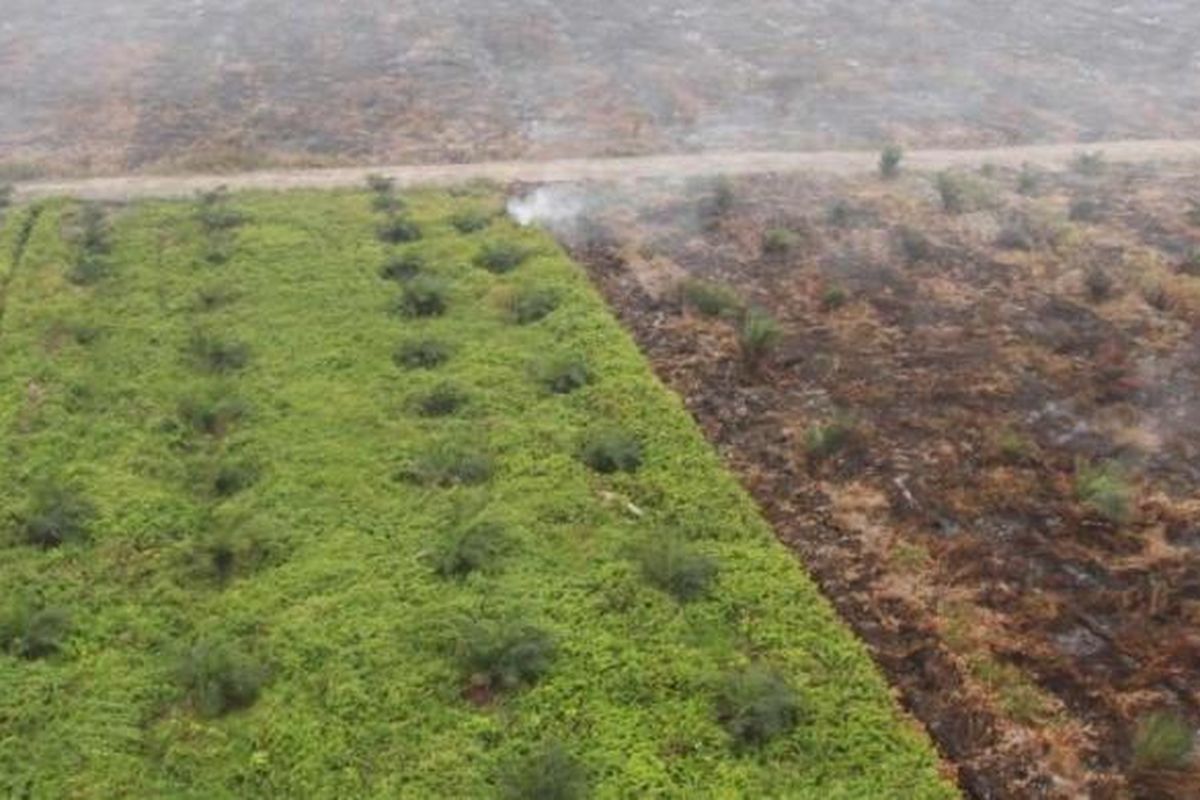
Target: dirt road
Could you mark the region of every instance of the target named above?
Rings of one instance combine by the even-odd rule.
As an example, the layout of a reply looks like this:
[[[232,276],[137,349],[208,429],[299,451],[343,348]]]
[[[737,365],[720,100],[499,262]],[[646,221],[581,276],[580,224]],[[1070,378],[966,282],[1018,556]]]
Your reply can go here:
[[[670,177],[679,178],[723,174],[736,175],[811,171],[849,175],[876,169],[879,154],[873,151],[765,152],[726,152],[544,161],[512,161],[435,165],[413,165],[271,171],[216,175],[131,176],[24,183],[15,187],[18,199],[65,195],[86,199],[118,201],[143,198],[186,196],[223,185],[233,189],[286,189],[346,187],[361,184],[369,173],[388,175],[403,187],[422,185],[450,185],[476,180],[543,182],[607,181]],[[1200,140],[1130,140],[1092,143],[1021,146],[988,149],[920,150],[906,153],[904,165],[911,170],[936,170],[989,163],[1001,166],[1018,166],[1029,163],[1048,168],[1061,168],[1082,152],[1100,152],[1111,163],[1200,161]]]

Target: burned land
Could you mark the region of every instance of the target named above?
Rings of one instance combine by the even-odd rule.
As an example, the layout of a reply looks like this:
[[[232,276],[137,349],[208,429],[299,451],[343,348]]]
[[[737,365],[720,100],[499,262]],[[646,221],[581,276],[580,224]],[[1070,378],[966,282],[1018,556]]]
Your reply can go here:
[[[808,176],[588,191],[579,217],[558,223],[667,383],[676,389],[836,605],[868,643],[906,701],[959,768],[962,787],[977,797],[1188,796],[1198,790],[1194,773],[1147,768],[1139,729],[1163,710],[1187,719],[1200,710],[1200,461],[1200,207],[1190,198],[1195,172],[1106,167],[1100,157],[1085,156],[1066,174],[994,170],[847,180]],[[542,190],[541,204],[571,203],[570,189]],[[762,319],[777,320],[776,332],[756,351]]]

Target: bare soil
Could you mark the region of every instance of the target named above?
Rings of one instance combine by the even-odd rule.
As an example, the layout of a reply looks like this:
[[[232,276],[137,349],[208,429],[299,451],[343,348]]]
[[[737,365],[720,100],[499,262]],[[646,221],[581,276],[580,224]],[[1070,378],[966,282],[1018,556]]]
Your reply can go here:
[[[1199,797],[1200,778],[1194,770],[1151,773],[1130,768],[1133,731],[1141,714],[1165,707],[1200,720],[1200,280],[1188,254],[1200,251],[1195,171],[1110,166],[1097,174],[1030,174],[1020,195],[1016,171],[995,168],[972,174],[981,190],[977,211],[944,213],[932,175],[908,174],[899,179],[781,176],[732,182],[732,209],[674,185],[627,195],[615,189],[573,233],[575,249],[666,382],[684,397],[690,409],[839,609],[869,645],[913,714],[925,723],[972,798]],[[673,288],[681,275],[723,282],[782,321],[785,334],[766,365],[750,371],[739,357],[735,323],[699,315]],[[1096,511],[1075,490],[1080,475],[1098,463],[1119,468],[1133,493],[1127,520],[1115,521]],[[837,422],[846,435],[830,453],[813,446],[812,434]],[[787,252],[764,252],[764,232],[787,228],[794,238]]]

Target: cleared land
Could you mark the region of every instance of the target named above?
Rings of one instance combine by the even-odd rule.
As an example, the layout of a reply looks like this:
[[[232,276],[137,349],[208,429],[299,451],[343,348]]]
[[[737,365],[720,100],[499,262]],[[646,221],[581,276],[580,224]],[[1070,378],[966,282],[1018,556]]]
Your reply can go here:
[[[932,174],[902,170],[893,181],[873,176],[780,176],[688,186],[672,183],[538,190],[544,207],[585,208],[589,217],[563,229],[666,382],[678,392],[848,621],[856,628],[978,798],[1200,797],[1200,770],[1192,743],[1200,710],[1200,337],[1200,207],[1194,168],[1123,167],[1085,157],[1064,173],[986,168]],[[773,351],[747,371],[745,304],[772,315],[781,326]]]
[[[248,195],[104,208],[54,201],[10,213],[0,244],[5,291],[0,346],[0,505],[4,506],[0,674],[0,793],[36,797],[487,797],[545,775],[580,781],[596,796],[951,798],[924,736],[900,715],[875,667],[717,459],[677,399],[659,383],[582,274],[548,238],[495,218],[500,199],[489,193],[423,194],[401,199],[385,191]]]
[[[875,147],[888,140],[942,147],[1200,135],[1200,88],[1195,33],[1200,27],[1200,6],[1188,0],[1145,0],[1117,5],[1103,0],[922,0],[901,4],[885,0],[772,0],[663,2],[566,0],[422,0],[400,4],[387,0],[274,0],[180,3],[169,0],[8,0],[0,33],[0,175],[117,174],[133,171],[227,171],[288,164],[437,163],[527,158],[542,159],[726,149],[746,150]]]

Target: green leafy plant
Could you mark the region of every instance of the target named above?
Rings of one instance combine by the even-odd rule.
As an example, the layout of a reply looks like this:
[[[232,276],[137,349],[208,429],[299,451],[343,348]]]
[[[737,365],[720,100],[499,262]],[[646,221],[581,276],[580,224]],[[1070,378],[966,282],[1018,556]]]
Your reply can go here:
[[[730,734],[738,748],[756,747],[790,731],[798,724],[801,714],[799,699],[794,691],[778,672],[762,664],[755,664],[726,676],[717,694],[717,718]]]
[[[389,257],[380,268],[380,276],[385,279],[399,282],[403,282],[411,280],[424,271],[427,264],[426,259],[418,252],[407,252]]]
[[[1139,718],[1133,741],[1133,756],[1132,763],[1135,770],[1184,770],[1190,765],[1195,747],[1195,730],[1178,711],[1156,711]]]
[[[409,317],[423,317],[440,316],[447,311],[449,290],[447,283],[439,278],[427,275],[421,275],[408,282],[399,298],[394,303],[393,308],[396,313]]]
[[[738,329],[738,345],[743,363],[752,369],[757,369],[776,346],[782,335],[782,330],[778,322],[766,312],[759,309],[750,309],[744,316]]]
[[[559,744],[553,743],[542,747],[510,767],[500,780],[501,797],[505,800],[581,800],[588,795],[587,773],[580,762]]]
[[[650,542],[637,549],[637,559],[644,579],[652,585],[671,595],[681,602],[687,602],[705,596],[718,573],[717,563],[711,558],[697,552],[688,544],[676,538],[667,537]]]
[[[217,717],[234,710],[250,707],[257,699],[265,679],[265,671],[256,660],[229,643],[205,640],[197,643],[184,656],[178,668],[178,679],[193,708],[203,717]]]
[[[102,206],[97,203],[86,203],[80,208],[78,213],[79,231],[78,242],[81,249],[86,253],[98,255],[109,253],[111,249],[110,232],[105,213]]]
[[[476,622],[465,627],[461,633],[455,648],[457,660],[470,687],[491,692],[516,690],[534,684],[548,672],[552,664],[556,648],[552,637],[544,630],[520,621],[507,619],[494,622]]]
[[[1108,462],[1099,464],[1091,465],[1081,463],[1076,465],[1075,488],[1076,498],[1090,511],[1107,521],[1116,524],[1127,522],[1132,516],[1134,493],[1132,486],[1127,481],[1121,468],[1115,463]]]
[[[444,578],[463,578],[474,572],[486,569],[495,562],[505,546],[504,529],[497,522],[481,521],[453,531],[441,542],[433,557],[434,571]]]
[[[584,438],[580,452],[580,458],[588,467],[602,474],[610,474],[618,472],[635,472],[641,467],[643,458],[643,448],[638,439],[627,433],[614,429],[604,429],[591,432]]]
[[[503,274],[513,271],[531,256],[531,252],[526,248],[516,243],[505,241],[495,241],[485,243],[475,258],[475,264],[493,273]]]
[[[514,296],[511,303],[511,311],[514,321],[518,324],[523,325],[535,323],[545,318],[555,311],[560,302],[559,292],[551,289],[532,288],[523,290]]]
[[[467,394],[455,385],[448,383],[442,383],[416,398],[416,409],[420,415],[428,417],[439,417],[453,414],[465,406],[468,400]]]
[[[60,651],[70,630],[70,618],[66,611],[60,608],[37,608],[23,600],[17,600],[0,614],[0,650],[16,657],[31,660],[52,656]]]
[[[80,489],[72,484],[47,481],[41,481],[33,487],[29,503],[20,516],[20,526],[25,540],[28,544],[45,549],[51,549],[67,544],[82,542],[88,538],[90,526],[96,516],[96,508]]]
[[[442,365],[450,359],[450,346],[439,340],[426,338],[414,340],[402,343],[393,354],[393,360],[397,366],[409,369],[432,369]]]
[[[889,144],[882,150],[879,161],[879,170],[882,177],[886,179],[892,179],[898,175],[901,163],[904,153],[902,148],[896,144]]]
[[[735,291],[726,285],[702,279],[689,279],[682,282],[680,286],[681,295],[685,303],[704,315],[711,317],[733,317],[743,313],[744,303]]]

